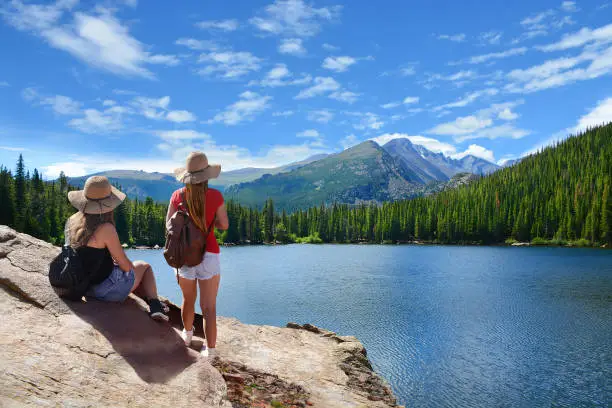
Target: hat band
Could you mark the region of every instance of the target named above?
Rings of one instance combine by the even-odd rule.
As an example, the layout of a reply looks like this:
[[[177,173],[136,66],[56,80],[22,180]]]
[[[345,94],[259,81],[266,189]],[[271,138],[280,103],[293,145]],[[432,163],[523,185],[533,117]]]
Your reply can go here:
[[[112,198],[112,191],[109,195],[104,197],[95,199],[85,196],[86,200],[88,200],[84,203],[83,210],[84,210],[87,205],[87,201],[93,201],[94,202],[98,203],[98,204],[100,208],[100,213],[102,213],[103,207],[110,208],[112,208],[112,205],[110,205],[102,201]]]
[[[194,171],[187,171],[188,174],[191,175],[198,173],[204,172],[206,170],[210,167],[210,165],[202,169]]]

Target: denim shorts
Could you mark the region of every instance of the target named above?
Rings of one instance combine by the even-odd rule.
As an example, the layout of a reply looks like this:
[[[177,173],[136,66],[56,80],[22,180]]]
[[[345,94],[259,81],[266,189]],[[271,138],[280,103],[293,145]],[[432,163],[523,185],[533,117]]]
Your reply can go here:
[[[179,276],[186,279],[193,280],[197,279],[200,280],[206,280],[220,274],[220,261],[218,253],[214,253],[206,252],[201,263],[193,267],[185,266],[181,267],[178,272]]]
[[[134,271],[124,272],[116,265],[115,265],[109,277],[99,284],[93,286],[88,290],[87,295],[94,297],[99,300],[111,302],[122,302],[128,297],[132,290],[135,280]]]

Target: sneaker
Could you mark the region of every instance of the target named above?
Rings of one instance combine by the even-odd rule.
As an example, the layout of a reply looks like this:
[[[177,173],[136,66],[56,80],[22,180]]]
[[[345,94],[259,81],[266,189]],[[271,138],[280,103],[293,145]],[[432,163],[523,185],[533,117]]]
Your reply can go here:
[[[149,316],[154,320],[159,321],[167,322],[170,318],[165,314],[165,310],[162,303],[157,299],[152,299],[148,301],[150,310]]]
[[[215,358],[217,355],[217,353],[216,348],[209,348],[205,345],[204,345],[201,350],[200,353],[201,356],[211,359]]]
[[[193,329],[189,331],[183,329],[181,335],[182,338],[186,346],[189,347],[191,343],[193,335]]]

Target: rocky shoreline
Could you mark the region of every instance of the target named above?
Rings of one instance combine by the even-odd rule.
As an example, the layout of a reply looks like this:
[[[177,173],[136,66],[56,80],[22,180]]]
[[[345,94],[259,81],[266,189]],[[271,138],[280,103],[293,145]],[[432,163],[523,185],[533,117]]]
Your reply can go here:
[[[0,303],[4,312],[0,324],[0,406],[114,406],[148,407],[152,406],[259,407],[397,407],[396,399],[387,383],[373,371],[363,346],[355,337],[343,336],[309,325],[290,324],[285,328],[244,324],[232,318],[219,318],[219,357],[211,361],[200,357],[197,348],[203,341],[201,315],[197,317],[195,349],[185,348],[179,335],[180,309],[171,304],[171,324],[157,324],[146,315],[144,302],[133,295],[120,305],[95,301],[69,302],[59,299],[47,282],[48,263],[59,252],[59,248],[0,225]]]

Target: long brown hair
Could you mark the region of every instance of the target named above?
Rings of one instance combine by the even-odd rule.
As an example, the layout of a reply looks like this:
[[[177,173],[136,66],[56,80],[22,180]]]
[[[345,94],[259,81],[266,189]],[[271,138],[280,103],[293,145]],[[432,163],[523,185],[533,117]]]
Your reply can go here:
[[[187,209],[192,220],[201,231],[208,231],[208,224],[206,218],[206,193],[208,189],[208,181],[205,182],[197,184],[186,184],[185,189],[186,190],[185,199],[187,203]]]
[[[114,225],[113,211],[102,214],[85,214],[81,212],[76,213],[70,217],[69,222],[70,245],[74,248],[77,248],[82,246],[86,246],[98,227],[105,223],[110,223]]]

